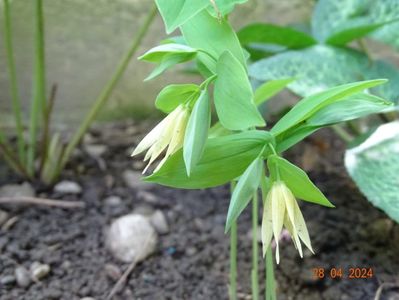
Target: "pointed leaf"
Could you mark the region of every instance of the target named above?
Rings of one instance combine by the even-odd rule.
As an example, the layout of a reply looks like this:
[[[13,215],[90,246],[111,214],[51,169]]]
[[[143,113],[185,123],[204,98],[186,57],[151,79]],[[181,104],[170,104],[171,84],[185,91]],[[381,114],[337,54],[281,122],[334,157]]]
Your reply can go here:
[[[199,12],[205,8],[209,5],[209,0],[156,0],[156,3],[162,17],[166,26],[166,32],[169,34],[175,30],[178,27],[183,24]]]
[[[181,149],[172,155],[158,171],[150,176],[146,177],[146,180],[168,186],[189,189],[207,188],[224,184],[241,175],[252,161],[257,157],[263,148],[265,143],[274,142],[274,138],[269,132],[253,130],[216,138],[208,139],[202,158],[193,169],[188,178],[183,157],[183,152]]]
[[[253,101],[253,93],[244,68],[234,56],[229,51],[225,51],[221,56],[217,64],[217,77],[215,82],[214,99],[216,110],[220,121],[223,126],[232,130],[242,130],[257,126],[264,126],[265,123],[256,106]]]
[[[158,62],[156,63],[162,62],[162,61],[166,55],[172,54],[179,55],[183,57],[188,56],[186,57],[191,57],[197,53],[197,50],[188,46],[180,44],[172,43],[168,43],[166,44],[160,45],[153,48],[149,50],[137,59],[152,62]]]
[[[248,204],[253,196],[257,190],[260,184],[261,177],[263,173],[263,167],[264,165],[262,157],[258,157],[253,161],[241,176],[232,194],[228,211],[226,223],[225,232],[229,230],[233,222],[235,222],[239,216]]]
[[[211,15],[205,10],[204,10],[191,19],[180,28],[186,41],[190,46],[207,52],[209,54],[199,53],[198,58],[211,72],[216,73],[216,62],[223,52],[229,49],[235,58],[241,63],[243,67],[246,65],[244,54],[239,41],[234,31],[226,20],[219,20]]]
[[[272,155],[268,157],[268,167],[273,180],[276,180],[277,176],[276,170],[278,170],[280,178],[288,187],[297,198],[310,202],[329,207],[334,207],[316,186],[312,182],[304,171],[299,168],[283,158],[276,155]]]
[[[199,95],[200,89],[198,85],[192,84],[173,84],[167,86],[161,90],[156,99],[155,104],[156,107],[166,113],[173,111],[178,105],[184,103],[188,100]]]
[[[207,138],[210,125],[211,117],[210,103],[208,93],[206,89],[201,92],[201,94],[199,98],[195,104],[188,123],[185,135],[184,141],[183,154],[188,176],[190,176],[191,171],[200,160],[203,154]]]
[[[293,78],[289,78],[285,79],[280,79],[267,81],[256,89],[254,95],[254,101],[257,106],[265,102],[285,88],[285,87],[296,79]]]

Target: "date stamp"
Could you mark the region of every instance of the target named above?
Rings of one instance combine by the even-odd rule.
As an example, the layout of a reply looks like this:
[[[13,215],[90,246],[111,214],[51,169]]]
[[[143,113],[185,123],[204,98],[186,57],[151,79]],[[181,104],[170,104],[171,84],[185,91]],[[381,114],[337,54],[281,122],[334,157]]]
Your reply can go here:
[[[369,267],[352,267],[346,268],[338,267],[326,268],[318,267],[312,269],[313,277],[315,280],[318,279],[330,278],[331,279],[370,279],[374,276],[373,268]]]

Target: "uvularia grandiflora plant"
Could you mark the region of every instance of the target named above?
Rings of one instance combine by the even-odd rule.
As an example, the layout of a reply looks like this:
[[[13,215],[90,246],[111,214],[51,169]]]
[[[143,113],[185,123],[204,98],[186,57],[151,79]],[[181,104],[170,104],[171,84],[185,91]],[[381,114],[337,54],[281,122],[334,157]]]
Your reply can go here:
[[[351,112],[342,109],[342,121],[337,113],[339,107],[349,101],[362,101],[365,106],[372,103],[376,113],[390,106],[391,102],[369,94],[368,89],[384,83],[384,79],[355,82],[331,88],[301,100],[270,129],[257,108],[295,79],[272,80],[253,90],[247,72],[247,53],[241,46],[236,34],[230,25],[227,16],[236,3],[246,1],[180,1],[156,0],[158,9],[164,21],[167,33],[180,29],[182,36],[173,37],[142,55],[139,59],[158,64],[147,79],[154,78],[176,64],[192,61],[204,79],[203,84],[170,84],[159,93],[154,105],[168,115],[135,148],[133,155],[146,152],[144,160],[149,162],[145,170],[164,152],[163,158],[152,173],[145,180],[176,188],[201,189],[222,185],[231,182],[233,187],[226,223],[226,232],[232,229],[231,255],[230,298],[236,300],[236,223],[239,216],[252,199],[253,206],[253,232],[257,231],[257,194],[261,190],[263,206],[262,229],[263,254],[266,258],[267,277],[266,282],[266,299],[275,299],[275,293],[270,243],[274,236],[276,244],[276,262],[280,262],[279,239],[283,226],[287,229],[301,257],[303,253],[302,243],[312,252],[311,237],[300,209],[299,200],[328,207],[334,207],[312,182],[304,171],[283,158],[283,152],[321,128],[365,115],[358,110]],[[253,244],[252,290],[254,299],[259,299],[257,267],[257,245],[256,240]],[[211,126],[211,108],[214,104],[218,121]],[[322,116],[328,115],[329,110],[334,111],[333,123]]]

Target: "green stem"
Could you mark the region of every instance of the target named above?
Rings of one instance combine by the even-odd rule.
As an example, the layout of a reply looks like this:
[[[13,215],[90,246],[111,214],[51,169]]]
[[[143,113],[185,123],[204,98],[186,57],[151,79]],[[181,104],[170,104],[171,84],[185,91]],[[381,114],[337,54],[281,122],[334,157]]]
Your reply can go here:
[[[252,300],[259,300],[259,292],[258,263],[258,259],[259,253],[257,236],[258,228],[258,195],[256,191],[253,196],[252,207],[252,268],[251,272],[252,292]]]
[[[2,131],[0,131],[0,153],[3,154],[5,160],[9,165],[12,168],[18,173],[28,178],[29,178],[29,174],[26,172],[25,168],[18,159],[18,158],[14,156],[14,151],[13,153],[12,149],[8,143]]]
[[[337,135],[343,140],[347,143],[351,142],[353,140],[353,136],[352,136],[340,125],[335,125],[331,127]]]
[[[44,27],[43,7],[42,0],[35,0],[35,54],[34,77],[34,88],[33,97],[30,120],[29,136],[30,140],[28,149],[27,164],[28,171],[30,175],[34,175],[34,162],[37,138],[37,133],[40,120],[40,114],[44,114],[45,108],[45,62]]]
[[[266,253],[266,258],[265,263],[266,271],[265,292],[265,300],[276,300],[276,288],[275,284],[274,265],[273,261],[272,250],[270,246]]]
[[[61,171],[67,162],[72,152],[79,142],[106,102],[109,98],[116,85],[124,73],[131,59],[136,52],[156,15],[157,10],[155,5],[153,5],[139,31],[133,40],[129,49],[120,62],[111,78],[106,85],[96,100],[93,106],[68,144],[56,172],[55,176],[58,176]]]
[[[18,151],[19,159],[22,163],[25,161],[25,143],[23,133],[23,127],[21,113],[20,97],[19,96],[17,80],[15,64],[13,45],[12,36],[12,28],[10,8],[9,0],[4,0],[4,43],[6,47],[7,60],[10,83],[11,84],[10,89],[14,116],[17,134]]]
[[[229,276],[230,280],[229,291],[229,299],[232,300],[237,300],[237,221],[234,221],[231,226],[230,231],[230,272]],[[235,187],[235,183],[231,181],[231,192],[232,194]]]

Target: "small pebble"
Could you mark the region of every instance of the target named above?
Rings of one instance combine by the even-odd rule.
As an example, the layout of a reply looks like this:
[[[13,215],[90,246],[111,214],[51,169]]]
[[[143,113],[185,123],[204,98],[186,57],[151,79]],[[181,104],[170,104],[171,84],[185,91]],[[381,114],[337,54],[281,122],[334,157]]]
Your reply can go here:
[[[146,202],[150,204],[156,204],[158,203],[158,199],[157,198],[154,194],[147,191],[139,190],[137,193],[137,198]]]
[[[147,217],[149,217],[153,215],[154,214],[154,210],[151,206],[144,204],[145,205],[140,205],[135,208],[133,212],[135,214],[141,215]]]
[[[140,189],[144,190],[152,188],[156,184],[149,183],[142,180],[144,176],[141,172],[129,170],[125,170],[122,175],[122,176],[127,187],[140,190]]]
[[[17,284],[21,287],[25,287],[29,286],[31,282],[30,275],[27,269],[22,266],[18,266],[15,270],[15,276]]]
[[[69,181],[65,180],[60,182],[55,185],[54,190],[56,192],[64,194],[79,194],[83,191],[82,190],[81,186],[76,183],[77,182]]]
[[[106,274],[109,278],[115,281],[119,280],[122,275],[121,271],[118,266],[117,266],[113,264],[106,264],[104,267]]]
[[[86,152],[91,156],[95,158],[101,157],[107,150],[107,146],[106,145],[98,144],[93,144],[91,145],[86,145],[85,148]]]
[[[11,285],[15,283],[16,279],[13,275],[7,275],[5,276],[0,279],[0,283],[3,285]]]
[[[150,221],[151,223],[154,227],[156,231],[160,234],[167,234],[169,231],[169,226],[167,222],[166,218],[164,214],[161,210],[156,210],[150,217]]]
[[[80,300],[97,300],[95,298],[89,297],[83,297],[85,298],[80,298]]]
[[[47,276],[49,274],[50,270],[50,266],[46,264],[44,264],[37,262],[33,262],[30,268],[30,269],[31,276],[33,279],[40,280]]]
[[[110,206],[118,206],[122,204],[122,199],[120,197],[116,196],[110,196],[104,199],[104,201],[105,205]]]
[[[8,184],[0,187],[0,197],[33,197],[35,196],[35,192],[33,188],[29,183],[25,182],[22,184]]]

